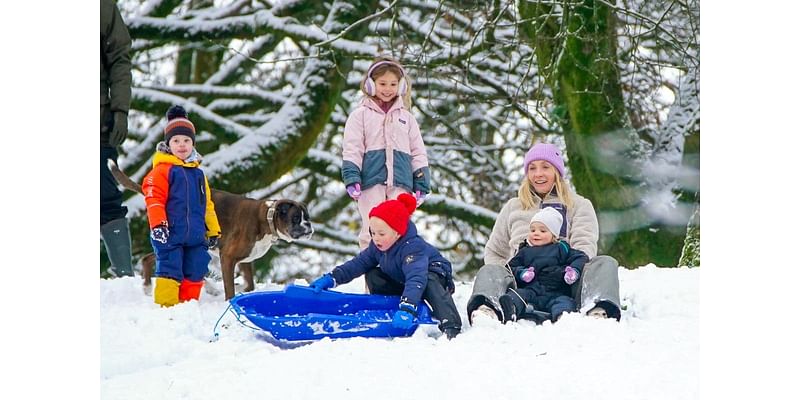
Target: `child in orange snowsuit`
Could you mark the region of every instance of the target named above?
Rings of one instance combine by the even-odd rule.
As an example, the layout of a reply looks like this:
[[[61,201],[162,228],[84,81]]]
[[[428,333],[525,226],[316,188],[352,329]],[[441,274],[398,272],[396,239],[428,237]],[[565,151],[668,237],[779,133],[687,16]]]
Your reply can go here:
[[[221,233],[207,179],[200,167],[201,157],[194,148],[195,129],[182,106],[172,106],[167,113],[168,123],[165,129],[165,140],[157,145],[157,151],[153,158],[153,169],[147,174],[142,185],[145,196],[149,225],[151,229],[150,239],[156,254],[156,280],[154,292],[154,302],[163,306],[170,306],[199,297],[210,259],[208,248],[214,248]]]

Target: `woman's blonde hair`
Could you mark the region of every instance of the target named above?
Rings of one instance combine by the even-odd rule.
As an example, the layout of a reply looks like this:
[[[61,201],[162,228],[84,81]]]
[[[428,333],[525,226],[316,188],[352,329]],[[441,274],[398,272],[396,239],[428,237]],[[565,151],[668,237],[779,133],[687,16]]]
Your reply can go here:
[[[536,205],[534,197],[536,195],[534,189],[531,184],[526,171],[521,185],[518,191],[518,196],[522,204],[523,210],[533,209]],[[554,168],[555,178],[555,183],[556,195],[561,202],[569,209],[573,207],[571,192],[566,182],[562,177],[556,168]]]
[[[391,72],[397,76],[401,80],[405,80],[406,86],[405,94],[402,97],[404,107],[409,111],[411,107],[411,96],[412,84],[410,79],[407,74],[404,73],[404,69],[400,63],[391,57],[387,56],[382,56],[375,59],[368,70],[372,68],[372,65],[382,61],[388,61],[392,64],[384,64],[377,67],[371,73],[373,81],[377,77],[383,76],[386,72]],[[370,77],[366,76],[362,80],[360,86],[362,92],[368,97],[375,97],[369,95],[365,88],[366,81]]]

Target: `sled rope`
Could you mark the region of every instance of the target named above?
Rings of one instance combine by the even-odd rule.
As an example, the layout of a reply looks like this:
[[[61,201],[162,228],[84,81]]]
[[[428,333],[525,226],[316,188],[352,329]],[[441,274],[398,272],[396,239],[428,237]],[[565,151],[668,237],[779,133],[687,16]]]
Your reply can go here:
[[[232,305],[230,301],[227,307],[220,316],[215,324],[213,331],[213,334],[209,342],[214,342],[218,341],[219,337],[219,331],[218,329],[220,322],[227,312],[231,310]],[[261,329],[252,326],[248,324],[249,321],[245,318],[244,322],[241,316],[237,313],[232,311],[237,321],[243,326],[247,328],[251,329],[255,331],[262,331]]]
[[[263,330],[259,328],[251,326],[249,323],[251,322],[245,318],[243,320],[241,315],[234,313],[237,321],[243,326],[250,329],[255,330],[253,331],[263,332]]]
[[[218,326],[223,317],[231,308],[231,304],[229,303],[227,307],[220,316],[215,324],[214,328],[213,329],[213,334],[210,340],[208,341],[212,342],[216,342],[219,338]]]

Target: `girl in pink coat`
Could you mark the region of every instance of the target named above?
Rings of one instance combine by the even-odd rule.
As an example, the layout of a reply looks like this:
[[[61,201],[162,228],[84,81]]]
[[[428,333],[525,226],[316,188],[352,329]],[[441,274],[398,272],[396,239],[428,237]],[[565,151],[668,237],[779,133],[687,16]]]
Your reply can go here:
[[[360,87],[365,96],[347,119],[344,131],[342,177],[348,193],[357,202],[362,221],[359,242],[361,250],[365,249],[370,242],[369,227],[369,213],[372,208],[389,199],[395,199],[403,192],[414,194],[419,205],[430,191],[430,173],[426,151],[417,122],[410,110],[411,84],[402,66],[390,57],[380,57],[370,67]]]

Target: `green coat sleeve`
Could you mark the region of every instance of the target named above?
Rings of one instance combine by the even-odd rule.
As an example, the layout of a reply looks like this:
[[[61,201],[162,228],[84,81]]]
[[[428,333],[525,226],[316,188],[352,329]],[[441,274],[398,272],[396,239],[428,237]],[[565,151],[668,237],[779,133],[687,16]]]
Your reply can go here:
[[[102,91],[110,89],[110,110],[114,112],[118,111],[129,112],[131,96],[131,60],[130,56],[131,40],[128,30],[115,3],[111,0],[101,0],[101,44],[101,79],[104,71],[107,76],[107,83],[101,82],[101,102],[104,94]]]

